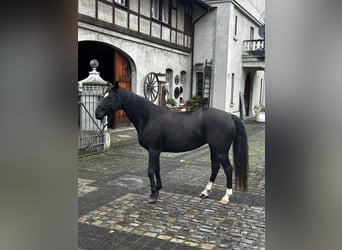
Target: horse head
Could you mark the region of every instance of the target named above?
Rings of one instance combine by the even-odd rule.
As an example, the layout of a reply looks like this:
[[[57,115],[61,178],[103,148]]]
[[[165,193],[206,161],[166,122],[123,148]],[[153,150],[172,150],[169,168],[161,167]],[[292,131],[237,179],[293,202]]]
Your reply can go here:
[[[95,115],[96,119],[101,120],[103,120],[104,116],[107,116],[120,109],[122,109],[122,98],[118,93],[119,86],[118,85],[118,81],[115,81],[114,85],[109,82],[108,83],[108,88],[105,94],[108,93],[104,98],[98,105],[95,111]]]

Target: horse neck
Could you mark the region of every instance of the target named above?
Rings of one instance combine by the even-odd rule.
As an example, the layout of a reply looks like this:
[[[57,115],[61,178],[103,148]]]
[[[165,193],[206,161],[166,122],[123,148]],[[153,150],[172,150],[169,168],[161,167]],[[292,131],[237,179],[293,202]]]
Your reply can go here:
[[[143,97],[137,95],[132,92],[130,92],[121,89],[122,95],[124,95],[124,98],[123,109],[127,115],[130,120],[133,124],[137,130],[139,132],[144,125],[144,123],[150,115],[151,114],[149,113],[159,107],[157,106],[143,98]]]

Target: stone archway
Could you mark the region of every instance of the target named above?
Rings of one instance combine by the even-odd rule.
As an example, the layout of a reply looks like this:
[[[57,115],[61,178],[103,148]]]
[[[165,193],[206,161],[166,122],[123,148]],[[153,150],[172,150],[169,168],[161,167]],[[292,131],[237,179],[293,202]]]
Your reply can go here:
[[[97,70],[99,71],[102,78],[107,81],[114,83],[114,81],[119,81],[119,86],[132,91],[132,72],[135,68],[134,62],[129,56],[122,52],[118,49],[108,44],[102,42],[94,41],[79,41],[78,46],[78,80],[81,80],[88,76],[90,69],[89,64],[90,60],[95,59],[99,60],[99,66]],[[113,129],[120,127],[130,126],[130,122],[124,111],[120,110],[115,112],[112,116],[108,117],[108,127]]]

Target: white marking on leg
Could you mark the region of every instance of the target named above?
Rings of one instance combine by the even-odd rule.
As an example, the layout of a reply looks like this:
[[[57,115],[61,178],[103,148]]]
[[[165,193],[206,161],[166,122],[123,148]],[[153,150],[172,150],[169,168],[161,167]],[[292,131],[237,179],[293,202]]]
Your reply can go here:
[[[224,196],[220,201],[222,204],[225,204],[229,203],[229,197],[232,196],[233,192],[233,191],[232,189],[228,189],[227,187],[226,192]]]
[[[213,182],[209,182],[206,186],[204,190],[201,192],[200,196],[204,198],[208,197],[210,192],[212,188]]]

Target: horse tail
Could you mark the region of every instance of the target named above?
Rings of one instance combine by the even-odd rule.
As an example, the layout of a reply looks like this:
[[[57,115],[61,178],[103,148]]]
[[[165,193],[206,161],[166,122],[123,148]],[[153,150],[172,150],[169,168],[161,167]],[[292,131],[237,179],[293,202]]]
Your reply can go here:
[[[238,116],[232,115],[232,119],[234,120],[236,128],[236,132],[233,143],[234,166],[235,168],[235,188],[237,189],[238,188],[244,192],[248,190],[248,171],[249,167],[248,160],[248,142],[245,127]]]

